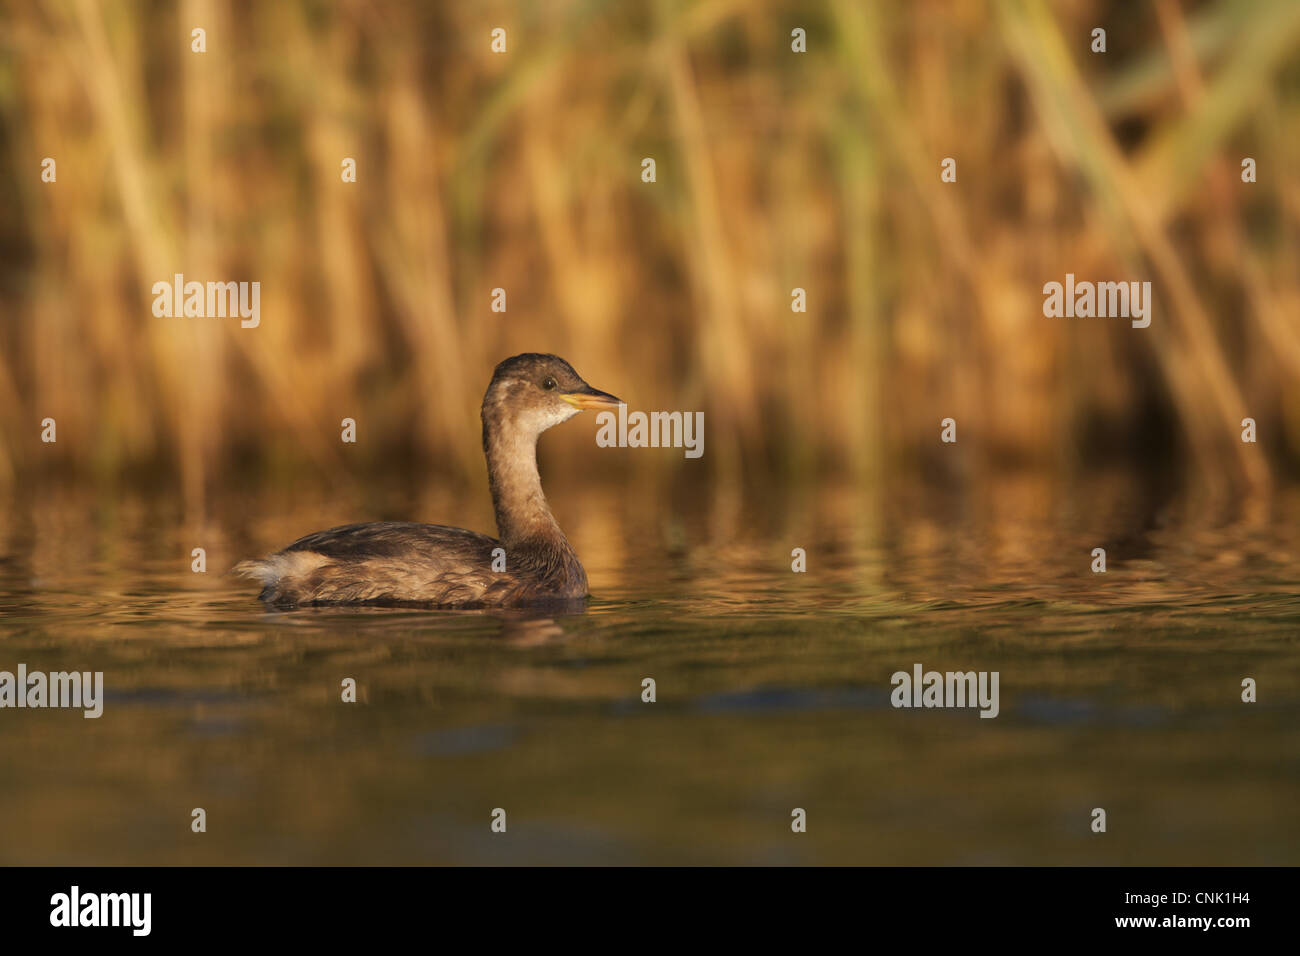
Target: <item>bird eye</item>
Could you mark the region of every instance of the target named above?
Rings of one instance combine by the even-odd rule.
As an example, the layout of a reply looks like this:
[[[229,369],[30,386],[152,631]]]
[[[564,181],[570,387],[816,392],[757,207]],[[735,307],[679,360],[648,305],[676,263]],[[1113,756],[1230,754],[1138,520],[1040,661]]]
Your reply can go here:
[[[555,377],[547,377],[543,383],[543,388],[547,390],[553,390],[557,388],[557,383]]]

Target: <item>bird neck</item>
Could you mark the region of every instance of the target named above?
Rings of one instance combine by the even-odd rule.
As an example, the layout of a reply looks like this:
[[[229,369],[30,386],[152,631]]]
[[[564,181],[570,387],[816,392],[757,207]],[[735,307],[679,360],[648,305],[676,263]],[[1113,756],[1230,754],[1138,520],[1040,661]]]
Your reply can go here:
[[[483,440],[499,537],[508,547],[531,546],[542,547],[549,545],[570,550],[567,540],[551,512],[542,489],[536,456],[537,435],[513,427],[493,427],[485,421]]]

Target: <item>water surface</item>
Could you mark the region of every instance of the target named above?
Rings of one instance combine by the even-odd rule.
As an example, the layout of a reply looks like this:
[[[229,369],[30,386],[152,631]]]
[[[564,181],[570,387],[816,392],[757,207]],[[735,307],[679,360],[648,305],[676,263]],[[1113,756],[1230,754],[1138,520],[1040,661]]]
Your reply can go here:
[[[1281,497],[1257,520],[1190,520],[1171,507],[1149,508],[1131,482],[1081,490],[1044,480],[987,487],[978,496],[916,491],[884,497],[838,486],[709,496],[632,485],[552,497],[556,512],[587,565],[594,595],[587,612],[549,618],[526,614],[364,609],[266,612],[246,583],[222,574],[233,563],[320,528],[358,519],[413,518],[492,528],[486,495],[255,490],[213,502],[205,521],[186,522],[168,497],[39,489],[0,500],[0,669],[104,671],[107,702],[98,721],[68,711],[0,710],[0,863],[473,863],[1296,864],[1300,858],[1300,676],[1296,501]],[[927,669],[999,671],[1001,715],[890,707],[890,674],[919,662]],[[207,548],[208,574],[190,572],[191,548]],[[1092,547],[1107,548],[1107,574],[1089,572]],[[1089,832],[1092,808],[1107,809],[1108,833]],[[1259,703],[1241,703],[1242,678],[1258,680]],[[361,701],[343,704],[339,683],[355,678]],[[791,809],[807,810],[808,833],[790,832]],[[207,810],[207,833],[190,832],[192,808]],[[790,571],[794,547],[808,551],[808,572]],[[493,808],[507,811],[507,833],[490,832]],[[641,702],[643,679],[656,681],[657,702]]]

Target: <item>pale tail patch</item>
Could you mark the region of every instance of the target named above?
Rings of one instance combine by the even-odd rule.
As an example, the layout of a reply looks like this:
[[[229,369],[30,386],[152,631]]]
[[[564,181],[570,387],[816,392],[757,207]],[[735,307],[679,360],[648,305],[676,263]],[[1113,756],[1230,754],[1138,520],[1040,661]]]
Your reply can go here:
[[[259,581],[269,591],[276,590],[298,578],[308,574],[322,566],[330,563],[330,559],[318,553],[307,551],[293,551],[274,554],[264,559],[243,561],[237,564],[231,569],[233,573]]]

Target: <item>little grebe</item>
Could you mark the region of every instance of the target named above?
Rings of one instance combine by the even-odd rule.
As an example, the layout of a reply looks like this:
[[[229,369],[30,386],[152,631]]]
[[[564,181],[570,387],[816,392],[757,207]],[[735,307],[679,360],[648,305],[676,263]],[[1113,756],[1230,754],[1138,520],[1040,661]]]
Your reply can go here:
[[[541,432],[576,415],[582,409],[617,408],[621,400],[588,386],[565,360],[550,354],[525,353],[505,360],[496,367],[482,404],[483,442],[500,540],[454,527],[404,522],[357,523],[311,534],[263,560],[241,562],[233,570],[263,583],[260,599],[271,605],[369,604],[495,607],[584,598],[588,594],[586,573],[550,511],[542,489],[536,461],[536,443]],[[504,570],[494,570],[495,549],[504,549]]]

